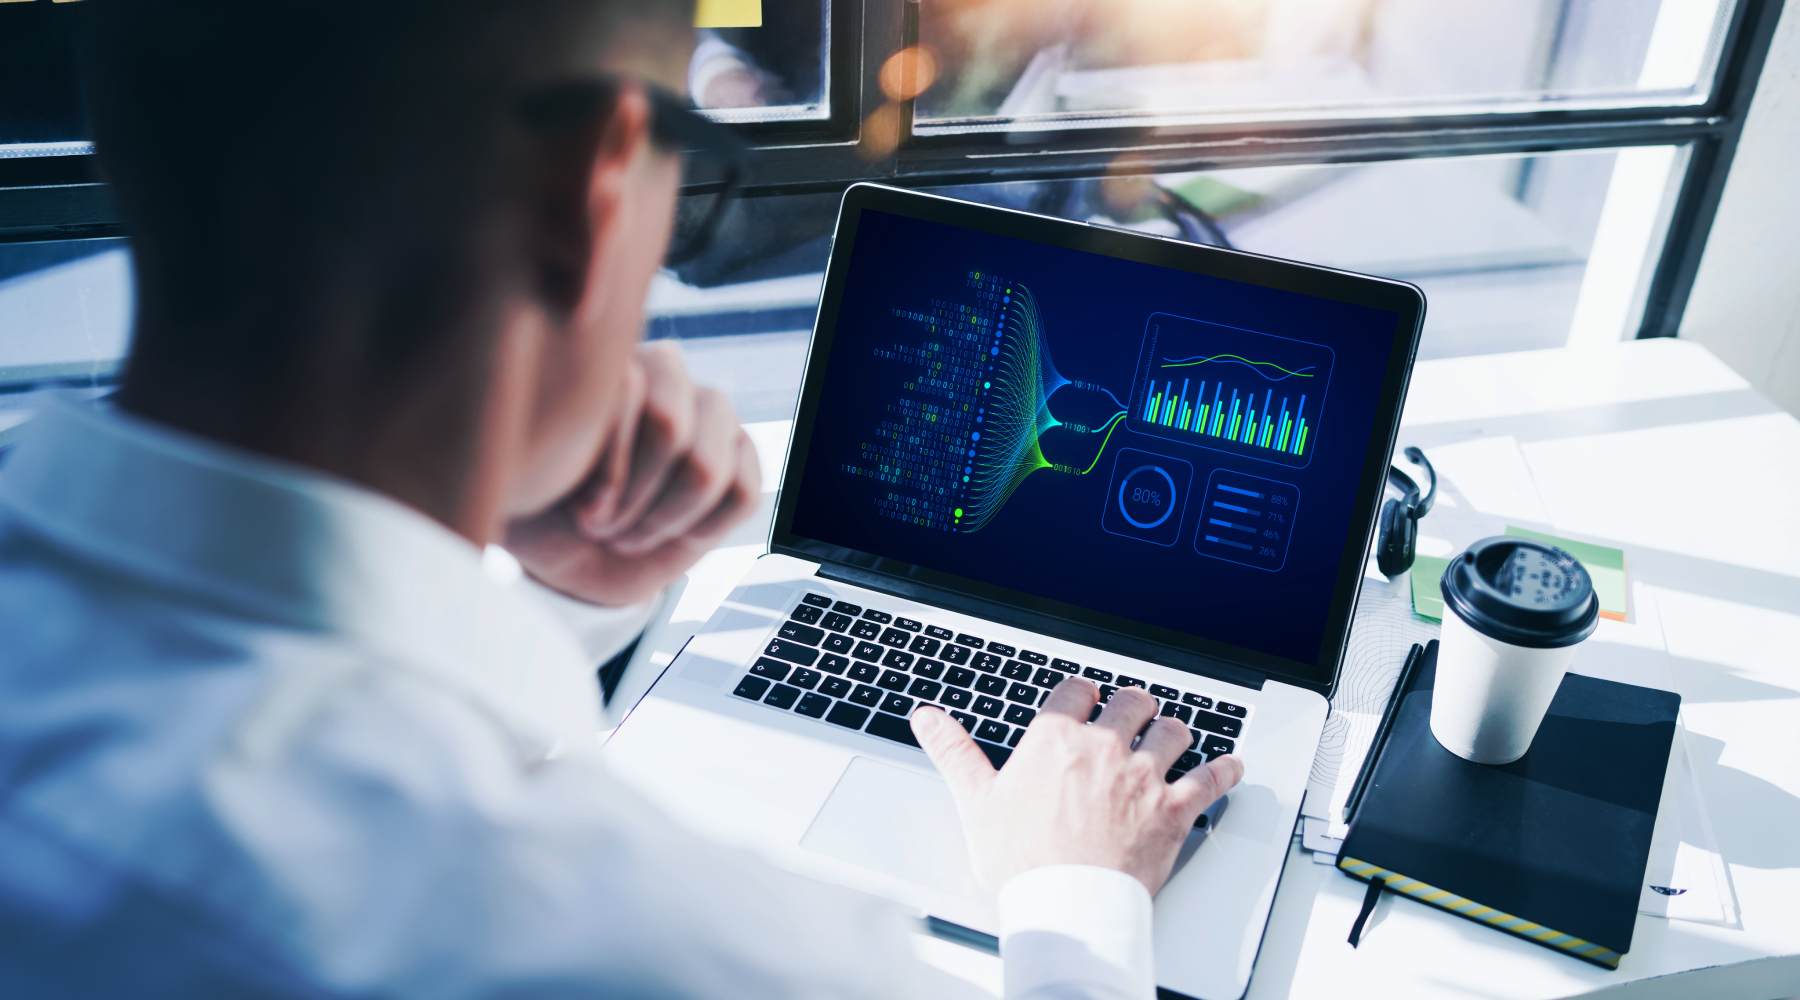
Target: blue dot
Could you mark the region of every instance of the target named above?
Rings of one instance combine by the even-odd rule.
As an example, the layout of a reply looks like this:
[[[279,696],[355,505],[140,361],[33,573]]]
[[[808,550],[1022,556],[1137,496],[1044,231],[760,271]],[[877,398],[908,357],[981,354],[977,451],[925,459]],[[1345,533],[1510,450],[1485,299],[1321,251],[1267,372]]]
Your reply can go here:
[[[980,436],[978,432],[974,432],[972,435],[972,440],[979,440]]]
[[[976,453],[974,449],[970,449],[968,453],[971,458],[975,456]]]
[[[999,351],[1000,353],[998,346],[992,348],[990,353],[993,355],[998,355]]]
[[[983,422],[983,418],[980,416],[977,417],[977,422],[979,423]]]
[[[1010,302],[1010,298],[1008,295],[1007,297],[1003,297],[1003,303],[1008,303]]]
[[[965,474],[969,474],[972,473],[972,466],[965,466]]]

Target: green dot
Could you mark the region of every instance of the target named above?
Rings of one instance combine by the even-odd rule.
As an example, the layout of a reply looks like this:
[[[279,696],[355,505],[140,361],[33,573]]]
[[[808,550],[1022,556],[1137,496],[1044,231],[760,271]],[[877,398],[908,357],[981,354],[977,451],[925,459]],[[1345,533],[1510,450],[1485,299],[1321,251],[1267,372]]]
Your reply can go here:
[[[954,512],[954,517],[960,518],[963,513],[962,509],[958,508]]]

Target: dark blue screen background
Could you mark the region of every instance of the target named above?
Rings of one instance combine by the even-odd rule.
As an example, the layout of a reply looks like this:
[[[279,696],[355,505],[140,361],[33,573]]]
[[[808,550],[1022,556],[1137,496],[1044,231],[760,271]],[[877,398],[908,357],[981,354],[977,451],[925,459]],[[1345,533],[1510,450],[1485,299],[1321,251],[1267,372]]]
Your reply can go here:
[[[859,222],[795,513],[795,534],[1305,663],[1316,663],[1399,317],[1390,312],[864,209]],[[1334,369],[1304,469],[1133,432],[1119,419],[1108,434],[1098,430],[1129,402],[1146,319],[1158,311],[1325,345],[1335,352]],[[948,512],[968,505],[939,491],[965,488],[946,454],[959,454],[972,421],[993,398],[938,358],[992,358],[988,330],[1005,326],[1006,307],[988,297],[1016,284],[1035,296],[1042,340],[1063,379],[1047,403],[1057,425],[1041,433],[1039,448],[1052,467],[1035,468],[978,531],[963,530]],[[1293,485],[1300,495],[1282,568],[1274,572],[1202,556],[1194,549],[1205,483],[1220,467]],[[1194,469],[1175,544],[1159,544],[1102,530],[1116,454],[1124,447],[1184,461]]]

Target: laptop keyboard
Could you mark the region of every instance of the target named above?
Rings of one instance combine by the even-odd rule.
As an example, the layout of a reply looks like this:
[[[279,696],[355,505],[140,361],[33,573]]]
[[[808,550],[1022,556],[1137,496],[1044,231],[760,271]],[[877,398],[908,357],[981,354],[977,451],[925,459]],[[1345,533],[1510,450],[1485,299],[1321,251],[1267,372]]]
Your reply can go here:
[[[919,705],[932,704],[944,709],[970,732],[996,768],[1002,767],[1052,688],[1070,675],[1084,676],[1099,686],[1102,704],[1127,685],[1145,689],[1156,701],[1160,716],[1176,718],[1190,729],[1191,743],[1166,776],[1171,782],[1203,762],[1233,751],[1251,712],[1247,706],[1081,664],[827,597],[811,592],[800,601],[733,690],[735,696],[917,748],[907,717]],[[1097,718],[1102,706],[1096,705],[1089,719]]]

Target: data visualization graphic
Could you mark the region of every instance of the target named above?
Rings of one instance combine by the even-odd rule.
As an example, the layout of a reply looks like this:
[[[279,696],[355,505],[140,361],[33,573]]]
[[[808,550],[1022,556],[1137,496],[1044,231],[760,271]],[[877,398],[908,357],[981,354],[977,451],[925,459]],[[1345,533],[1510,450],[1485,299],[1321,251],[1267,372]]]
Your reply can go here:
[[[1298,511],[1299,491],[1295,486],[1221,468],[1213,470],[1207,485],[1195,539],[1195,550],[1202,555],[1273,572],[1285,566],[1289,540]]]
[[[1169,546],[1176,544],[1182,527],[1184,507],[1193,477],[1192,466],[1186,461],[1123,447],[1118,453],[1102,513],[1102,528],[1109,533]]]
[[[1333,364],[1333,352],[1326,346],[1156,312],[1147,320],[1129,411],[1129,429],[1180,442],[1299,468],[1309,464],[1320,434],[1320,424]]]

